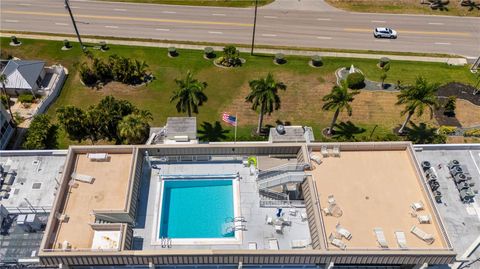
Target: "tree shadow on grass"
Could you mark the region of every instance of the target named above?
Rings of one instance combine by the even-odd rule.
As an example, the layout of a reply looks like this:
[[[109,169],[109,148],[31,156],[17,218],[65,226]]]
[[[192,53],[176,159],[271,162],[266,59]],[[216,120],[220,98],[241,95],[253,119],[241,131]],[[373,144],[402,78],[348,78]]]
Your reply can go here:
[[[355,125],[350,121],[346,121],[348,122],[340,122],[339,124],[335,124],[334,128],[334,132],[332,137],[335,139],[342,140],[347,140],[351,141],[351,140],[355,141],[356,139],[356,135],[364,133],[366,129],[359,127]]]
[[[411,127],[406,127],[406,133],[407,139],[411,141],[416,144],[421,144],[442,143],[446,143],[446,136],[437,134],[437,128],[429,127],[426,123],[421,123],[417,125],[411,121],[410,123]]]
[[[212,124],[208,122],[203,122],[201,125],[201,130],[198,130],[199,135],[200,134],[199,138],[201,141],[208,142],[215,142],[223,140],[227,138],[227,134],[231,131],[229,130],[224,130],[222,126],[219,121],[215,121],[214,124]]]

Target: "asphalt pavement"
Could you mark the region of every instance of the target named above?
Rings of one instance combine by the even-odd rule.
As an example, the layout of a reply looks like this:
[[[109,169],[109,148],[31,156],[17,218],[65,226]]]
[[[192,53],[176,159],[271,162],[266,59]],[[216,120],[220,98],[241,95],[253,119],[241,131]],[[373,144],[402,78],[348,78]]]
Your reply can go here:
[[[456,54],[472,58],[480,56],[480,18],[439,16],[378,14],[344,12],[327,6],[320,0],[280,0],[279,2],[258,9],[256,35],[256,44],[298,47],[349,49]],[[162,40],[217,42],[251,44],[254,13],[254,8],[200,7],[108,2],[83,0],[69,0],[80,32],[86,35],[125,37],[130,38],[148,38]],[[23,31],[74,34],[73,27],[62,0],[1,0],[0,5],[0,29],[4,31]],[[399,36],[397,40],[383,39],[375,39],[372,34],[373,27],[388,26],[398,31]],[[290,4],[284,1],[297,1],[299,4]]]

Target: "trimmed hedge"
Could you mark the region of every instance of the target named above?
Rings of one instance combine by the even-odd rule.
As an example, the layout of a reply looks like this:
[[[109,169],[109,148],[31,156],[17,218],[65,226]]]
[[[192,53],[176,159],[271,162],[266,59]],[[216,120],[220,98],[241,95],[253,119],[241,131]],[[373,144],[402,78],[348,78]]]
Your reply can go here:
[[[453,126],[440,126],[437,131],[439,133],[437,134],[448,135],[454,135],[456,133],[457,127]]]
[[[22,103],[23,104],[27,103],[29,104],[34,102],[35,98],[32,94],[27,93],[23,93],[18,96],[18,101]]]
[[[360,73],[354,72],[356,73],[352,73],[347,76],[347,83],[349,88],[354,89],[361,89],[365,87],[365,82],[364,84],[365,79],[364,75]]]

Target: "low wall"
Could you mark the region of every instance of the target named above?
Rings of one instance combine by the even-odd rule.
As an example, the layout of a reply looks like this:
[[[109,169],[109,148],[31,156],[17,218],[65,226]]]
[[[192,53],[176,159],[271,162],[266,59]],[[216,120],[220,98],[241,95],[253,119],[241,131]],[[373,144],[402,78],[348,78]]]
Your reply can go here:
[[[44,113],[47,109],[59,95],[64,84],[67,76],[67,69],[60,65],[55,65],[50,68],[52,68],[54,73],[57,74],[56,80],[53,84],[53,88],[47,91],[51,92],[43,99],[41,101],[38,105],[36,110],[34,111],[33,115],[36,115]]]

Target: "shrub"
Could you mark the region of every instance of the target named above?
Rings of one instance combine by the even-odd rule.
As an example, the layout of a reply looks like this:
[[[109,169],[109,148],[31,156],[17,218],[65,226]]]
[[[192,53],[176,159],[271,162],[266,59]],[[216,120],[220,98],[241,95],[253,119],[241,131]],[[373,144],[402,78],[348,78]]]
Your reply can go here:
[[[355,72],[356,73],[352,73],[347,76],[347,83],[349,88],[354,89],[360,89],[365,87],[365,83],[364,82],[365,78],[363,74]]]
[[[29,104],[34,103],[32,102],[36,99],[35,98],[32,94],[28,93],[22,93],[24,94],[20,94],[18,98],[18,101],[22,103],[23,104],[27,104],[25,103]]]
[[[62,42],[64,43],[64,47],[67,48],[71,48],[71,44],[70,44],[69,40],[66,39]]]
[[[242,62],[239,56],[239,53],[235,46],[230,45],[223,48],[223,59],[221,62],[219,57],[217,63],[227,67],[234,67],[241,66]]]
[[[456,103],[456,96],[449,96],[447,101],[444,106],[444,114],[448,116],[453,116],[455,115]]]
[[[457,127],[453,126],[440,126],[438,130],[437,129],[438,134],[447,135],[454,135],[456,133]]]
[[[178,55],[177,51],[175,47],[169,47],[168,50],[168,55],[172,57],[174,57]]]
[[[464,136],[469,137],[480,137],[480,129],[469,129],[471,130],[466,130],[464,134]]]
[[[91,69],[90,68],[86,62],[84,62],[80,67],[79,71],[81,80],[82,80],[84,84],[88,85],[92,85],[96,83],[98,80],[98,78],[94,71]]]

